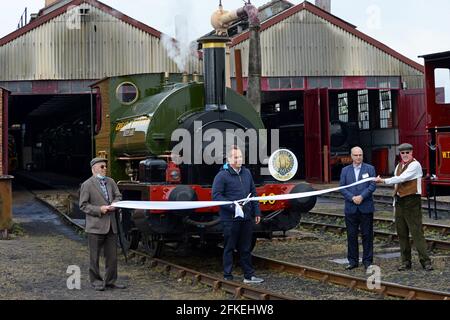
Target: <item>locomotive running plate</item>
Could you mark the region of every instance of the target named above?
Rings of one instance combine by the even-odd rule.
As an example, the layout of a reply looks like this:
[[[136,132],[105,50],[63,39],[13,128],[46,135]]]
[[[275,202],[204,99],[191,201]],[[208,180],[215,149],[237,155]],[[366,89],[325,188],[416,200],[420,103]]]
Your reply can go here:
[[[276,180],[284,182],[291,180],[297,172],[298,168],[298,162],[296,157],[290,150],[284,149],[280,149],[282,150],[278,150],[272,154],[269,160],[269,172]]]

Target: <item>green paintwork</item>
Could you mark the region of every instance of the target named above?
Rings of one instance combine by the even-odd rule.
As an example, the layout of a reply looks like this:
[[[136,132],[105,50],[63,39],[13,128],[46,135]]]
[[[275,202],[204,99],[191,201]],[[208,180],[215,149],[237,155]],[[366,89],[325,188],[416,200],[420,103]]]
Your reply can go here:
[[[110,79],[110,109],[112,155],[112,159],[118,156],[147,156],[164,154],[169,150],[171,143],[170,139],[173,131],[177,129],[182,120],[187,118],[192,114],[204,111],[204,83],[176,83],[162,86],[163,75],[157,74],[149,74],[114,78]],[[226,103],[230,111],[238,113],[249,119],[255,128],[260,129],[264,128],[262,121],[247,99],[230,89],[226,89]],[[139,98],[133,105],[123,105],[116,99],[116,89],[122,82],[130,82],[136,85],[139,91]],[[113,164],[112,169],[113,177],[126,178],[123,173],[123,168],[118,168]],[[174,75],[169,81],[179,81],[182,77]]]

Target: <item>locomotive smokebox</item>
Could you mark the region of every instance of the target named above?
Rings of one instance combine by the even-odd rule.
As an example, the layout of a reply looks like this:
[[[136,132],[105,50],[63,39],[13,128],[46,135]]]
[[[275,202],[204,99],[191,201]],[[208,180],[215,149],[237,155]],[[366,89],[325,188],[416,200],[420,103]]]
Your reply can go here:
[[[199,43],[202,44],[203,49],[204,71],[205,95],[205,111],[223,111],[227,110],[227,106],[225,104],[225,65],[226,43],[230,41],[229,37],[213,36],[200,38]]]

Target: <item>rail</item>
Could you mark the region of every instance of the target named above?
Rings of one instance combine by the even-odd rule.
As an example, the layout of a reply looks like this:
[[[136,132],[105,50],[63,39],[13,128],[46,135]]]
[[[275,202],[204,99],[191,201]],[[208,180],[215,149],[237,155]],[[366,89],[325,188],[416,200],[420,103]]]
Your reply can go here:
[[[214,291],[221,290],[228,293],[233,294],[235,299],[240,299],[244,298],[254,300],[294,300],[294,298],[282,295],[265,290],[241,284],[237,282],[224,280],[198,271],[174,264],[160,259],[154,258],[144,253],[133,250],[129,251],[137,256],[140,256],[146,259],[150,259],[150,266],[155,267],[159,266],[163,267],[166,272],[176,272],[178,279],[189,277],[193,280],[194,283],[200,283],[212,287]]]
[[[423,223],[423,226],[424,230],[437,232],[444,236],[447,236],[450,232],[450,225],[437,224],[431,223]],[[341,214],[331,213],[314,210],[309,212],[309,214],[320,216],[342,219],[346,218],[345,217],[345,215]],[[379,217],[374,217],[374,222],[383,223],[388,223],[393,224],[395,223],[394,219],[385,218]]]
[[[352,276],[319,269],[271,259],[256,255],[253,255],[253,261],[261,267],[280,272],[285,272],[306,278],[334,284],[337,285],[345,286],[351,289],[358,289],[382,295],[403,298],[409,300],[450,300],[450,293],[401,285],[387,282],[380,282],[379,289],[370,289],[367,285],[367,279]]]
[[[346,230],[345,226],[323,223],[319,222],[307,221],[301,220],[300,224],[306,227],[310,227],[315,229],[319,228],[323,231],[329,230],[338,234],[342,234]],[[425,238],[429,248],[432,249],[450,250],[450,242],[436,239]],[[398,234],[389,232],[374,230],[374,236],[379,237],[388,238],[389,241],[398,240]]]

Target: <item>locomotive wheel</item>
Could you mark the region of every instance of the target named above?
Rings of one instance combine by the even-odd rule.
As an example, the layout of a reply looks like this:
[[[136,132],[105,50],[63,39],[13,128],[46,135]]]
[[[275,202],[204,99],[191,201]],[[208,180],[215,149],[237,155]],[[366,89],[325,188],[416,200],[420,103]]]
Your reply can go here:
[[[143,249],[144,247],[145,252],[153,258],[159,257],[161,254],[163,243],[158,235],[152,234],[148,234],[150,235],[144,235],[142,240],[143,244]]]

